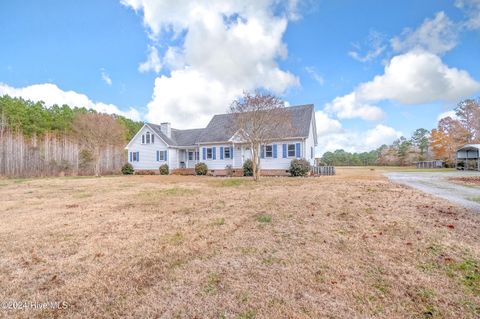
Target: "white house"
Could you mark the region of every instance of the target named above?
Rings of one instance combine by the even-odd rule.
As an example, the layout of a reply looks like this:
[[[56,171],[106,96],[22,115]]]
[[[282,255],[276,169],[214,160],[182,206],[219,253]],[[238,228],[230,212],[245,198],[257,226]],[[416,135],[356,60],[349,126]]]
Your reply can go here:
[[[220,114],[213,117],[206,128],[181,130],[171,128],[170,122],[158,125],[146,123],[126,146],[128,153],[128,160],[135,170],[158,170],[159,166],[167,163],[171,172],[181,168],[192,169],[198,161],[207,164],[209,171],[215,175],[224,175],[227,166],[231,166],[235,170],[241,171],[244,162],[251,157],[250,147],[236,138],[236,133],[231,126],[233,114]],[[263,173],[277,175],[284,174],[289,167],[292,159],[301,158],[307,159],[313,166],[317,142],[317,138],[314,105],[303,105],[286,107],[292,121],[267,145],[263,145],[261,149],[261,160],[260,165]]]

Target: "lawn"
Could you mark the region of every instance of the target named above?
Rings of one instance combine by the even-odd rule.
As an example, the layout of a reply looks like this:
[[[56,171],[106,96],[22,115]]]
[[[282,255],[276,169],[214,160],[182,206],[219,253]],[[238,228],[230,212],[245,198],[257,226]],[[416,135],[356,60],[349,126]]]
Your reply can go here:
[[[0,180],[0,219],[0,302],[64,302],[65,309],[0,310],[0,316],[19,318],[85,317],[241,318],[479,318],[480,311],[480,215],[412,189],[390,183],[377,169],[337,169],[338,176],[314,178],[265,178],[258,183],[245,178],[236,179],[178,176],[140,176],[97,178],[61,178],[26,180]]]

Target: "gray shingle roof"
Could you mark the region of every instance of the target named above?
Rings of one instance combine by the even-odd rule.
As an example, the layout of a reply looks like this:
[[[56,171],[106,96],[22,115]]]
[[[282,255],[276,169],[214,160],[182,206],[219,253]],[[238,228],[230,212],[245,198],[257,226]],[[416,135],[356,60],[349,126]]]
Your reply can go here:
[[[192,129],[184,130],[172,129],[172,137],[174,141],[175,141],[177,146],[186,146],[195,145],[199,136],[202,132],[205,129]]]
[[[280,130],[277,135],[272,137],[280,139],[298,137],[308,137],[310,125],[314,109],[313,104],[305,105],[293,106],[285,108],[291,119],[291,125],[286,125],[285,129]],[[207,126],[200,135],[196,143],[221,142],[228,141],[235,133],[235,128],[233,124],[232,126],[234,114],[222,114],[218,115],[215,115]]]
[[[237,132],[233,124],[234,114],[220,114],[214,116],[205,129],[189,129],[187,130],[171,129],[172,134],[170,138],[165,135],[161,130],[159,125],[147,123],[166,143],[172,146],[187,146],[194,145],[198,143],[226,142]],[[308,137],[310,125],[314,111],[314,106],[310,104],[308,105],[293,106],[285,108],[291,119],[291,125],[286,125],[286,127],[280,131],[273,138],[283,139],[288,138]]]
[[[174,141],[163,133],[161,130],[161,129],[160,125],[153,124],[151,123],[147,123],[147,125],[153,129],[168,145],[176,145],[175,141]]]

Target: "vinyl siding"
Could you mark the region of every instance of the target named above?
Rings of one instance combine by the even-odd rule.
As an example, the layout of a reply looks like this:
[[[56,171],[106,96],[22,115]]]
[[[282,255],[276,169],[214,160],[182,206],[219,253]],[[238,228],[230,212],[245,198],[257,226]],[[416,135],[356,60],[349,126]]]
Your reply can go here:
[[[296,156],[288,157],[288,146],[287,149],[287,157],[283,159],[283,144],[295,144],[300,143],[300,157],[301,159],[304,149],[304,140],[290,140],[288,141],[276,141],[270,144],[277,144],[277,158],[261,158],[260,165],[261,169],[285,169],[285,170],[289,169],[291,161],[296,158]]]
[[[206,164],[209,170],[214,170],[225,169],[227,165],[233,165],[233,158],[227,159],[221,159],[220,152],[220,148],[232,147],[232,144],[209,144],[207,145],[200,145],[199,150],[200,157],[199,162],[202,162]],[[203,148],[212,148],[215,147],[216,154],[215,159],[203,159]],[[237,159],[237,155],[236,152],[241,152],[235,148],[233,150],[235,159]],[[241,167],[241,163],[235,163],[235,167]]]
[[[312,166],[313,164],[314,166],[315,155],[316,149],[314,141],[314,139],[313,120],[315,120],[315,118],[313,115],[313,119],[310,124],[309,135],[304,144],[305,145],[304,150],[304,158],[308,160]],[[313,158],[311,158],[311,147],[313,147]]]
[[[167,162],[164,161],[156,161],[156,154],[157,150],[160,151],[168,150],[168,154],[167,158],[170,169],[174,169],[170,163],[175,163],[170,159],[174,158],[177,150],[169,148],[156,134],[153,144],[142,144],[142,135],[149,131],[153,133],[149,128],[143,127],[140,132],[130,143],[128,149],[128,160],[132,165],[135,170],[157,170],[159,166]],[[130,152],[139,152],[139,161],[130,162]]]

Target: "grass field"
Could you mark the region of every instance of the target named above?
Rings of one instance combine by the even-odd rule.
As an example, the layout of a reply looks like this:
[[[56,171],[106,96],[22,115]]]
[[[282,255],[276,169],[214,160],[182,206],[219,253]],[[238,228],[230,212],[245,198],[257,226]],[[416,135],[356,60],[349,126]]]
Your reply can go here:
[[[0,317],[137,318],[145,317],[182,318],[480,318],[480,214],[466,211],[447,202],[408,188],[390,183],[377,169],[339,169],[337,176],[314,178],[264,178],[259,184],[246,179],[170,176],[143,176],[88,178],[61,178],[26,180],[0,180],[0,302],[64,302],[65,309],[0,310]]]

